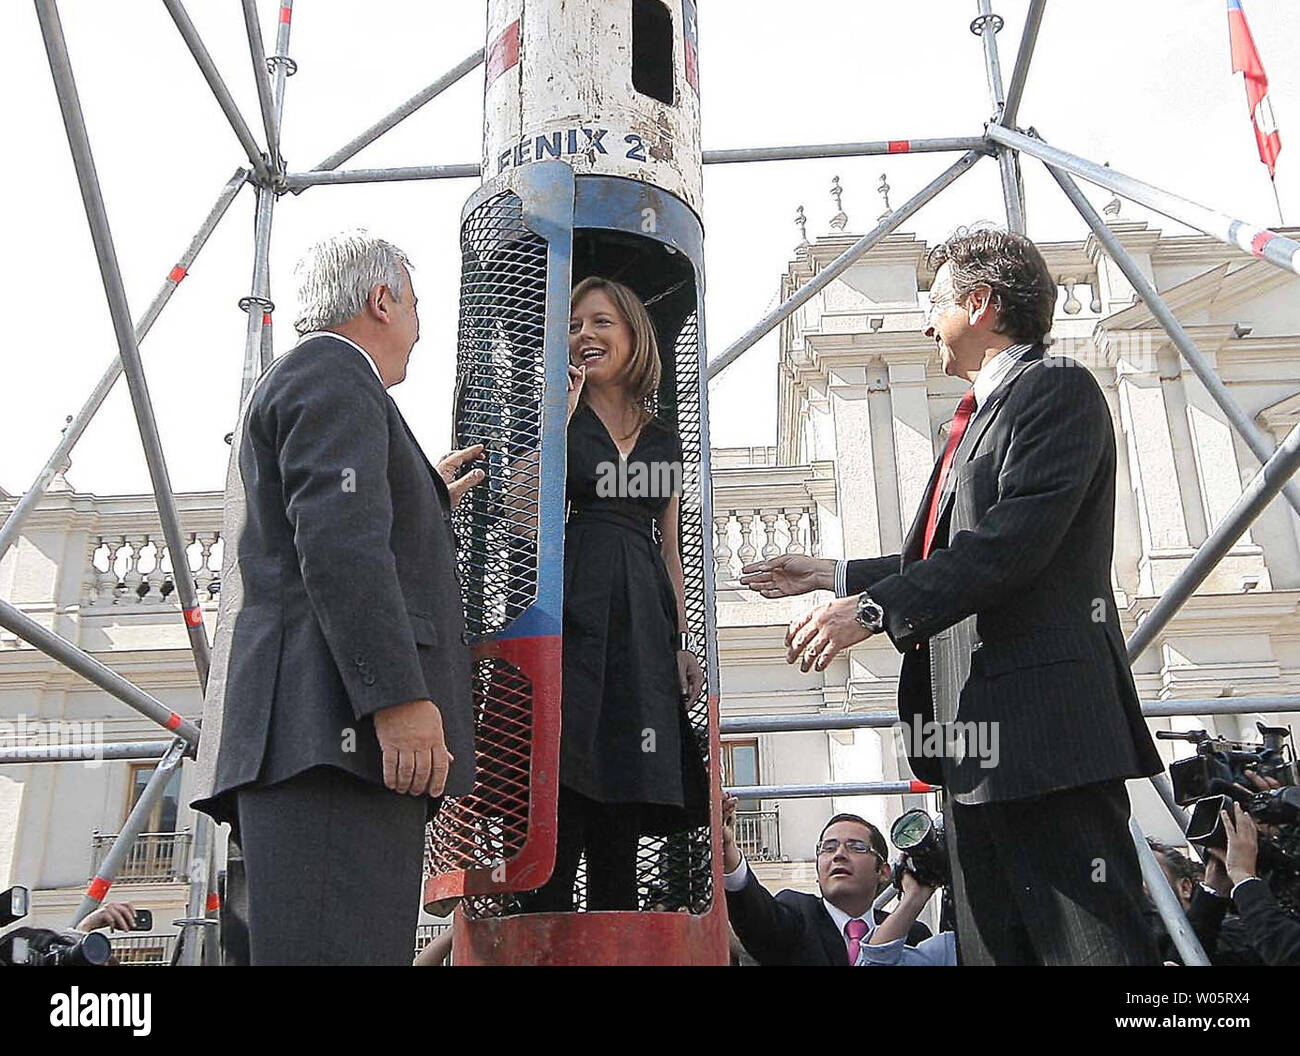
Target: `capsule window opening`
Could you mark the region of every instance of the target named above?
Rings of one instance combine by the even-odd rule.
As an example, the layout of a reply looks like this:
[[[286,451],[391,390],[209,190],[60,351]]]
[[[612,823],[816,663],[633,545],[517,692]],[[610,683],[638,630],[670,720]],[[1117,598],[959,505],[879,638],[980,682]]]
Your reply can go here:
[[[670,105],[674,103],[673,37],[673,23],[671,14],[662,0],[632,0],[632,84],[637,92]]]

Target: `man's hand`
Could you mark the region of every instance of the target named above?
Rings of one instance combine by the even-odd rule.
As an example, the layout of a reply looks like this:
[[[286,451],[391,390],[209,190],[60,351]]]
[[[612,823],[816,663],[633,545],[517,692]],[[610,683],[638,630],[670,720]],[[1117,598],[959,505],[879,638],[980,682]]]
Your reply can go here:
[[[690,650],[678,650],[676,654],[680,686],[683,697],[688,704],[694,703],[699,697],[705,681],[703,672],[698,658]]]
[[[870,637],[872,633],[856,620],[858,597],[854,595],[828,603],[791,622],[785,640],[787,650],[786,657],[788,663],[800,662],[801,670],[805,673],[814,668],[822,672],[841,651]]]
[[[483,456],[485,449],[484,444],[477,444],[470,447],[451,452],[438,463],[436,468],[447,487],[452,508],[456,507],[464,494],[471,488],[482,482],[486,475],[483,470],[477,469],[458,478],[457,474],[465,464],[476,461]]]
[[[742,856],[735,839],[735,816],[739,802],[738,798],[724,793],[722,801],[722,839],[724,872],[734,872],[740,865]]]
[[[818,589],[832,590],[836,562],[830,559],[816,558],[801,555],[785,555],[743,566],[739,582],[767,598],[797,595]]]
[[[438,796],[442,794],[450,765],[455,757],[446,749],[441,713],[430,699],[412,701],[380,710],[374,713],[375,731],[383,753],[383,774],[386,787],[402,794]]]
[[[88,933],[98,929],[108,927],[117,931],[134,931],[136,911],[131,903],[106,903],[89,914],[77,925],[77,929]]]
[[[1213,848],[1206,848],[1205,875],[1205,884],[1214,890],[1219,897],[1224,898],[1230,897],[1232,885],[1224,859],[1224,851]]]
[[[1234,886],[1247,878],[1257,876],[1258,831],[1254,821],[1240,804],[1233,803],[1231,818],[1226,810],[1220,812],[1227,838],[1226,869]]]

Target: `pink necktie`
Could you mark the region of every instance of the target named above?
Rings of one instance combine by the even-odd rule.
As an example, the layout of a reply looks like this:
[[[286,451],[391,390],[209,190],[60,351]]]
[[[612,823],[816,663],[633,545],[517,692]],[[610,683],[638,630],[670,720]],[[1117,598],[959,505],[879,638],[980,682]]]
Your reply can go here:
[[[858,959],[861,943],[868,930],[866,922],[860,919],[854,919],[847,922],[845,926],[845,933],[849,939],[848,952],[848,960],[850,965],[856,965]]]

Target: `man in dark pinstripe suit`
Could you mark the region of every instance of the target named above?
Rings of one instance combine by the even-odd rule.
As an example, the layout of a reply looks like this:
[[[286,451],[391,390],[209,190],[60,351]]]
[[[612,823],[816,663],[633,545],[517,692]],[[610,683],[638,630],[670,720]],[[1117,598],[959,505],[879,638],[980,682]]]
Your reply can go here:
[[[1111,587],[1116,453],[1106,399],[1089,371],[1071,359],[1045,355],[1057,287],[1040,253],[1026,238],[996,230],[958,234],[934,250],[937,267],[926,324],[947,374],[971,380],[900,555],[844,562],[790,556],[747,565],[741,581],[768,598],[829,587],[841,597],[791,624],[786,659],[822,671],[842,649],[883,631],[904,656],[899,683],[899,717],[910,735],[939,729],[940,737],[905,736],[915,776],[944,787],[962,961],[968,964],[1156,964],[1154,943],[1143,921],[1139,867],[1128,829],[1129,806],[1123,779],[1151,775],[1162,766],[1140,712]],[[997,744],[996,757],[970,747]]]

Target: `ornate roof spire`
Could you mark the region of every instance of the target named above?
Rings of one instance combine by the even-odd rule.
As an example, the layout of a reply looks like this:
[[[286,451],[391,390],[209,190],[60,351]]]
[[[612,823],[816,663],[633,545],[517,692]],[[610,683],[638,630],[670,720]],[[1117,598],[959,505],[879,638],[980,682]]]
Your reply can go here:
[[[834,176],[830,192],[835,204],[837,211],[830,221],[830,226],[836,231],[843,231],[847,225],[848,219],[842,208],[842,196],[843,190],[840,184],[840,177]]]
[[[884,208],[877,221],[882,221],[888,218],[893,212],[889,199],[890,185],[888,184],[886,174],[882,173],[880,177],[877,189],[883,200]]]
[[[799,229],[800,234],[799,247],[809,244],[806,233],[807,220],[803,205],[798,205],[794,222]]]

